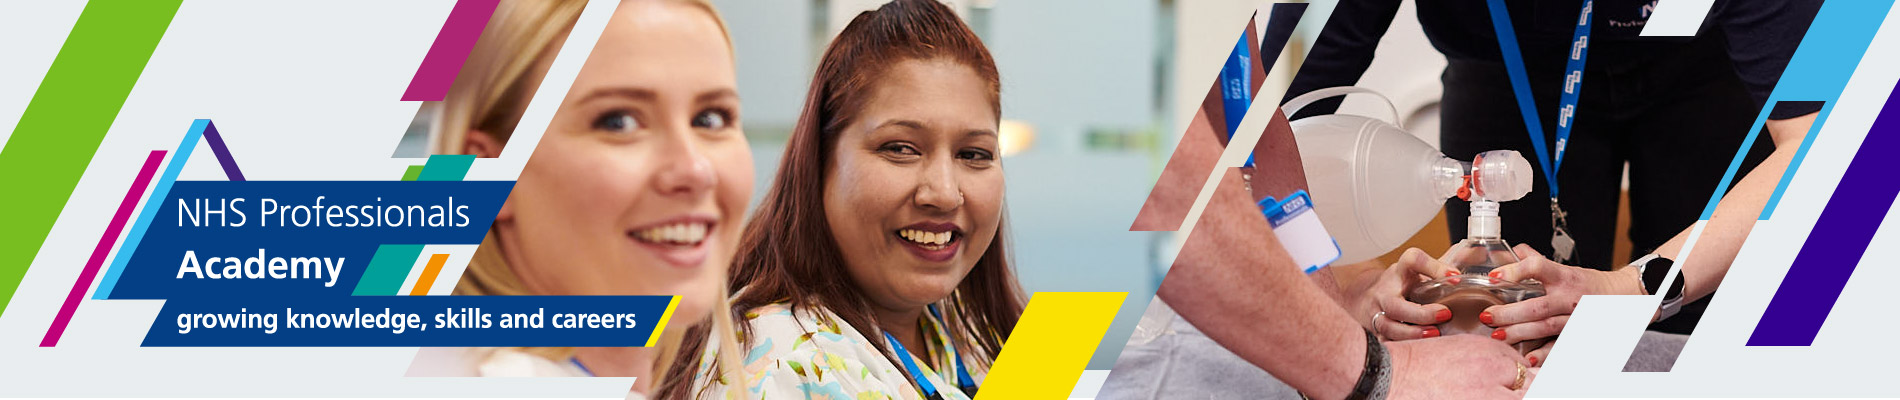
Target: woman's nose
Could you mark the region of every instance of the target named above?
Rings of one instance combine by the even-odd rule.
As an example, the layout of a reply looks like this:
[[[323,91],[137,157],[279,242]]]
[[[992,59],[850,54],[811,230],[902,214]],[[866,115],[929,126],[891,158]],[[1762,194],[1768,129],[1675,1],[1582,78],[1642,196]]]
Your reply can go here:
[[[668,140],[669,144],[661,148],[656,155],[658,170],[654,180],[655,188],[660,193],[670,195],[699,196],[709,192],[717,183],[717,176],[712,165],[712,161],[704,154],[704,150],[690,139],[668,134],[673,137]]]
[[[927,162],[920,172],[920,178],[914,201],[921,207],[942,210],[954,210],[960,207],[964,200],[960,188],[956,182],[955,167],[950,159],[946,157]]]

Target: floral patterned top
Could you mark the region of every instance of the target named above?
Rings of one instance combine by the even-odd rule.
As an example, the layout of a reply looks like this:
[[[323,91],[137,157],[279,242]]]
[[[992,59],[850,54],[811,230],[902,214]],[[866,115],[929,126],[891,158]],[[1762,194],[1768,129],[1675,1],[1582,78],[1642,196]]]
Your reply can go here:
[[[748,310],[746,314],[752,337],[742,358],[746,387],[737,392],[722,379],[710,379],[715,345],[708,345],[694,384],[695,393],[704,398],[746,399],[901,399],[922,400],[925,396],[902,372],[904,367],[893,363],[859,332],[829,310],[800,310],[795,315],[788,303],[777,303]],[[990,360],[974,355],[959,356],[947,331],[941,317],[927,312],[922,324],[926,337],[926,360],[907,354],[939,392],[944,400],[966,400],[970,397],[958,389],[957,365],[963,365],[976,383],[981,383]]]

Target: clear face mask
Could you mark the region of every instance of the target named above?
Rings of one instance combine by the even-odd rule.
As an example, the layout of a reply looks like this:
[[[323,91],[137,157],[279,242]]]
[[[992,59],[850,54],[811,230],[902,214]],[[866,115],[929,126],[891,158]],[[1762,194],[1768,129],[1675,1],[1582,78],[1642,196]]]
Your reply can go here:
[[[1443,304],[1451,310],[1452,320],[1437,326],[1444,335],[1463,334],[1491,335],[1493,328],[1479,321],[1479,315],[1490,306],[1513,303],[1543,296],[1546,292],[1542,284],[1534,280],[1517,282],[1488,277],[1493,269],[1521,261],[1500,234],[1499,202],[1516,200],[1528,193],[1533,182],[1529,163],[1518,152],[1498,150],[1479,154],[1468,167],[1469,173],[1459,178],[1462,183],[1457,192],[1458,196],[1471,201],[1467,238],[1447,249],[1447,260],[1460,274],[1435,279],[1408,287],[1406,299],[1419,304]],[[1517,343],[1519,351],[1530,351],[1542,345],[1543,339]]]

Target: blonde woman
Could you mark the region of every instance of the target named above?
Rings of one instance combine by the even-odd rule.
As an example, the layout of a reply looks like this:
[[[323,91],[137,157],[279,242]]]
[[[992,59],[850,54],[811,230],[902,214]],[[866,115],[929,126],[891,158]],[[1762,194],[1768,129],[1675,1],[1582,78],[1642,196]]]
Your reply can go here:
[[[741,128],[732,50],[718,13],[705,1],[629,0],[619,5],[555,115],[455,291],[456,295],[681,295],[674,321],[656,347],[432,349],[420,355],[411,375],[500,376],[640,376],[632,389],[638,398],[663,377],[685,330],[705,323],[716,327],[722,347],[737,348],[726,313],[724,280],[737,244],[753,181],[751,155]],[[437,152],[498,157],[585,1],[519,1],[502,2],[445,101]]]

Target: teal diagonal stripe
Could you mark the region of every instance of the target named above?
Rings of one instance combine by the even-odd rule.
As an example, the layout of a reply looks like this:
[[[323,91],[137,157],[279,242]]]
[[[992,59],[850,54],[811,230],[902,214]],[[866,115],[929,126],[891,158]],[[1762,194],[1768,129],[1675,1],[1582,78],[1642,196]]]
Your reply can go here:
[[[362,296],[395,295],[401,287],[425,246],[417,244],[385,244],[379,246],[353,291],[351,295]]]
[[[1,196],[0,237],[0,313],[5,309],[73,191],[183,0],[94,0],[85,7],[0,154],[0,175],[8,177],[6,195]],[[107,213],[111,204],[102,204],[96,212]]]
[[[427,160],[423,168],[419,173],[417,180],[422,181],[462,181],[475,159],[475,155],[432,155]]]

